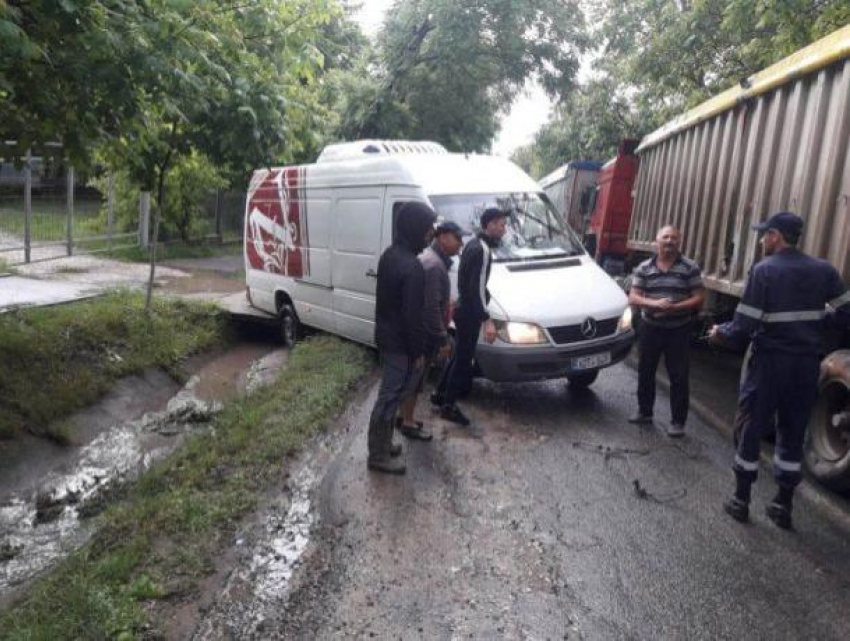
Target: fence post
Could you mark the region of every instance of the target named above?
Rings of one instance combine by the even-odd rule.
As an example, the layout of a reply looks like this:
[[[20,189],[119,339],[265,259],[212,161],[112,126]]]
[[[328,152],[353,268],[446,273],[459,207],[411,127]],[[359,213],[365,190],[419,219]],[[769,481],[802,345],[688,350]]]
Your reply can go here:
[[[31,263],[32,226],[32,185],[31,150],[28,149],[25,156],[24,175],[24,255],[25,263]]]
[[[69,165],[67,169],[67,196],[66,200],[67,206],[66,231],[67,256],[73,255],[73,228],[74,206],[75,173],[73,165]]]
[[[148,249],[150,240],[150,230],[149,232],[150,222],[151,192],[143,190],[140,194],[140,203],[139,238],[140,246]]]
[[[215,233],[219,244],[223,243],[222,224],[223,209],[222,205],[223,195],[221,190],[216,190],[215,205]]]
[[[114,229],[115,197],[115,180],[114,175],[110,170],[107,175],[107,245],[110,250],[112,245]]]

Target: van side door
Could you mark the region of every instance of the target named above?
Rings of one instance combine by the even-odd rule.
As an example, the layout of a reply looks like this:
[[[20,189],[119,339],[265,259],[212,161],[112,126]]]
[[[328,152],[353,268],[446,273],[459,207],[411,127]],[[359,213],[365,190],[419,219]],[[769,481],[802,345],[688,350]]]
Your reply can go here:
[[[374,344],[375,297],[377,277],[377,267],[382,248],[382,223],[385,187],[357,187],[341,189],[336,197],[333,224],[332,272],[334,315],[336,332],[341,335],[366,344]]]

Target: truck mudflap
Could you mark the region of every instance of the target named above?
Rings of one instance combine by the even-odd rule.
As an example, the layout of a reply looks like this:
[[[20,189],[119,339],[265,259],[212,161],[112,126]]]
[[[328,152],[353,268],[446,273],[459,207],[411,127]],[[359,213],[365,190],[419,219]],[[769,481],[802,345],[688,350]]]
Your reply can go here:
[[[850,490],[850,350],[838,350],[828,355],[821,363],[818,400],[809,422],[806,439],[805,456],[806,466],[813,476],[824,485],[834,490],[841,491]]]

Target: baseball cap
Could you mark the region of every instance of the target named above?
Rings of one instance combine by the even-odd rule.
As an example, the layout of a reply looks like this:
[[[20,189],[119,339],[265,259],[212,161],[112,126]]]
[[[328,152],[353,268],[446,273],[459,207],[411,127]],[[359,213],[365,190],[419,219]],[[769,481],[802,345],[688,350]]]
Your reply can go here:
[[[804,221],[800,216],[790,212],[778,212],[770,216],[767,220],[752,226],[752,229],[761,232],[767,231],[769,229],[774,229],[785,235],[799,237],[802,232]]]
[[[480,224],[482,229],[485,229],[490,222],[501,217],[507,217],[508,213],[496,207],[492,207],[484,210],[480,217]]]
[[[437,224],[435,228],[435,235],[439,235],[445,233],[450,233],[456,236],[459,240],[463,240],[463,229],[456,223],[447,219],[447,221],[442,221]]]

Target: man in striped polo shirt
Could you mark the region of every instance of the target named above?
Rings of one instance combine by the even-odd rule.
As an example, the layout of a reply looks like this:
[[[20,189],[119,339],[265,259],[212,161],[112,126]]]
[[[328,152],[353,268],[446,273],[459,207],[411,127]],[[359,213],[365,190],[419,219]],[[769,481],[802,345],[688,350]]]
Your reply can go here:
[[[681,254],[681,233],[676,227],[669,225],[660,229],[656,237],[657,254],[638,265],[634,271],[629,297],[630,304],[640,308],[643,322],[639,343],[638,413],[628,420],[634,424],[652,424],[655,395],[655,376],[659,361],[663,354],[670,384],[671,421],[665,433],[671,437],[683,437],[689,406],[689,333],[692,320],[703,304],[705,295],[699,265]]]

